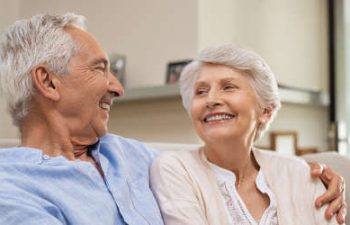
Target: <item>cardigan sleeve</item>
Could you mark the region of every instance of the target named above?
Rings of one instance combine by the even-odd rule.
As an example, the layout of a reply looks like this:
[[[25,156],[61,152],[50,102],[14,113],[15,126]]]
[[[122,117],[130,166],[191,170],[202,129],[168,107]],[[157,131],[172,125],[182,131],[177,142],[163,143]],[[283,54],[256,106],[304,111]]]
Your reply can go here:
[[[208,224],[205,214],[205,210],[201,206],[198,194],[197,195],[196,189],[191,177],[183,163],[176,157],[172,154],[163,154],[154,161],[151,167],[151,187],[156,197],[160,207],[165,225],[195,225],[199,224],[204,225]]]

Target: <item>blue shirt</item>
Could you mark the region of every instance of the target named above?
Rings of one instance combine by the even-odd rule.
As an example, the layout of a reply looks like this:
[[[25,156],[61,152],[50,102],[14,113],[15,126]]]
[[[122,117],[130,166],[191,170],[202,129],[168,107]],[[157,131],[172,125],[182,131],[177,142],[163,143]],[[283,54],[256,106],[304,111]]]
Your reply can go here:
[[[64,224],[77,225],[154,225],[163,224],[160,212],[156,201],[149,187],[149,166],[153,159],[157,155],[157,151],[139,142],[113,135],[106,135],[99,140],[101,141],[90,148],[91,154],[100,163],[105,176],[101,177],[97,170],[91,163],[79,160],[71,161],[61,156],[57,157],[51,157],[44,155],[42,150],[24,147],[0,149],[0,225],[60,225]]]

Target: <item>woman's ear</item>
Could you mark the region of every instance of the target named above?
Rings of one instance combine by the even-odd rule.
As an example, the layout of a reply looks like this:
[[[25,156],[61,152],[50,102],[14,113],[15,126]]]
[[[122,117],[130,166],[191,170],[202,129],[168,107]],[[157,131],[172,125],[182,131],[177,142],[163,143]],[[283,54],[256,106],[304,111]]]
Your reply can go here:
[[[37,66],[33,68],[31,73],[33,84],[35,87],[38,93],[39,93],[43,96],[52,100],[55,101],[59,100],[60,96],[57,86],[59,84],[60,80],[53,74],[47,69],[45,65],[37,65]]]
[[[271,107],[267,107],[263,109],[261,115],[259,117],[259,122],[262,124],[264,124],[270,120],[272,116],[273,110]]]

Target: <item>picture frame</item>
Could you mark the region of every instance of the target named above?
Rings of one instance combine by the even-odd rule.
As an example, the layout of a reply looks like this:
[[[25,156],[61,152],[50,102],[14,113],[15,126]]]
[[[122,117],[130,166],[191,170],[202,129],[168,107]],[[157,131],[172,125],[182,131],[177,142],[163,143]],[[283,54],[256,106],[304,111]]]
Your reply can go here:
[[[116,77],[122,85],[125,85],[125,78],[126,60],[126,56],[121,54],[118,54],[114,53],[116,54],[112,54],[109,56],[110,62],[110,70],[113,75],[116,76]]]
[[[293,131],[276,131],[270,133],[270,137],[271,149],[276,151],[276,152],[288,155],[296,155],[298,152],[298,147],[297,132]]]
[[[167,68],[166,80],[166,84],[177,84],[179,80],[180,76],[181,73],[183,69],[186,65],[192,61],[193,60],[184,60],[180,61],[176,61],[168,63]]]

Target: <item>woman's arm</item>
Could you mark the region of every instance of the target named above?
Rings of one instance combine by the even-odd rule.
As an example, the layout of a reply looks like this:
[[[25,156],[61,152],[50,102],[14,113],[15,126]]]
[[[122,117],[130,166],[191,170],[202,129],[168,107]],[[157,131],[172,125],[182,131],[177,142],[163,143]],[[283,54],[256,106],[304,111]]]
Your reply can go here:
[[[328,190],[318,197],[315,202],[315,206],[318,208],[326,204],[330,204],[325,212],[326,219],[330,220],[333,215],[335,215],[338,223],[341,224],[345,223],[346,209],[347,207],[345,201],[345,183],[343,177],[337,174],[333,169],[322,164],[317,163],[309,162],[311,169],[311,175],[314,177],[319,177]]]
[[[170,157],[164,157],[160,156],[152,163],[150,178],[151,176],[151,187],[156,197],[161,210],[165,225],[184,225],[197,224],[206,225],[208,224],[205,217],[204,211],[201,207],[188,173],[181,165],[180,163]]]

